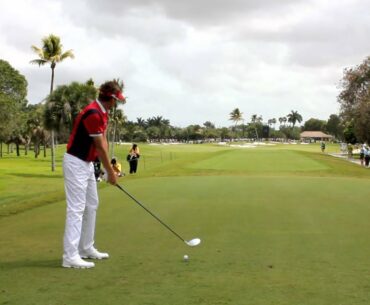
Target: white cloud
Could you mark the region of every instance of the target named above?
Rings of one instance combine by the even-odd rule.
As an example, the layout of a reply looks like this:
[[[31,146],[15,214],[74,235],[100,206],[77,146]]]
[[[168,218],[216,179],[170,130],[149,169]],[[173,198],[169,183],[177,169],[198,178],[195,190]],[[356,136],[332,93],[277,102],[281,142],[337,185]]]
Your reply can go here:
[[[356,65],[369,55],[370,41],[367,37],[370,30],[368,19],[370,10],[365,0],[316,0],[304,1],[288,0],[284,1],[266,0],[205,0],[201,1],[139,0],[74,1],[70,0],[16,0],[0,2],[0,58],[4,59],[25,75],[29,83],[29,100],[37,103],[48,94],[51,69],[29,65],[29,61],[35,57],[30,48],[31,44],[40,45],[42,37],[52,33],[60,36],[65,49],[72,49],[77,57],[73,60],[68,59],[56,67],[56,85],[93,78],[97,84],[116,77],[124,80],[128,99],[125,112],[130,120],[160,115],[170,120],[173,125],[201,124],[209,120],[220,126],[230,126],[228,118],[231,110],[238,106],[248,121],[252,114],[260,114],[266,119],[287,115],[291,110],[297,110],[305,120],[311,117],[326,119],[338,110],[336,99],[338,92],[337,86],[345,67]]]

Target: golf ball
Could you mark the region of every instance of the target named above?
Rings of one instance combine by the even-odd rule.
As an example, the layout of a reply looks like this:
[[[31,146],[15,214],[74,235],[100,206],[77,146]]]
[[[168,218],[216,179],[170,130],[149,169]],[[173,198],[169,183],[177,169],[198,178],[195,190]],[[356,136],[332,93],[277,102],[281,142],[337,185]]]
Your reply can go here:
[[[189,256],[188,255],[184,255],[183,259],[185,260],[183,261],[188,261],[189,260]]]

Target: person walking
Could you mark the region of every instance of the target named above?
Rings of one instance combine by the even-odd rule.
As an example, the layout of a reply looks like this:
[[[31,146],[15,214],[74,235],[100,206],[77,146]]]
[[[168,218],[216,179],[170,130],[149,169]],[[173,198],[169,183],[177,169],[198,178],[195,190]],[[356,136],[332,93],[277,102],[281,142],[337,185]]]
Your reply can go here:
[[[63,259],[62,266],[68,268],[91,268],[96,265],[92,262],[85,261],[84,258],[95,259],[105,259],[109,257],[109,253],[99,252],[94,246],[95,224],[98,205],[97,185],[94,173],[94,167],[93,163],[98,158],[103,164],[107,177],[107,182],[113,185],[117,184],[117,178],[111,165],[108,153],[108,146],[106,138],[106,132],[108,120],[108,111],[116,105],[117,101],[126,102],[117,81],[108,81],[100,86],[98,98],[83,109],[75,119],[74,126],[67,145],[67,151],[64,156],[63,161],[63,170],[65,186],[66,202],[66,218],[63,242]]]
[[[325,151],[326,146],[324,141],[322,141],[321,144],[321,150],[323,154]]]
[[[350,142],[347,146],[348,156],[349,159],[352,159],[353,157],[353,147],[351,143]]]
[[[362,166],[364,165],[365,155],[366,145],[364,144],[362,144],[360,150],[360,155],[359,155],[361,167]]]
[[[130,170],[130,174],[136,173],[138,164],[138,159],[140,158],[140,154],[139,147],[136,145],[138,144],[133,144],[133,145],[129,151],[129,153],[127,157],[127,161],[129,162]]]
[[[368,146],[367,145],[364,149],[364,155],[365,167],[369,167],[370,159],[370,150]]]

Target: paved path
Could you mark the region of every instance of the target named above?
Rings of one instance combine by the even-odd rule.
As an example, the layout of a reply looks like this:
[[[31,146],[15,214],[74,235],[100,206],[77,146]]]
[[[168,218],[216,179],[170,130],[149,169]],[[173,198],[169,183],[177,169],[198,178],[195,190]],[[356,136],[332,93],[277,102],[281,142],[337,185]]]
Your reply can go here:
[[[353,163],[357,164],[357,165],[361,166],[361,163],[359,159],[349,158],[348,159],[348,154],[338,153],[330,153],[328,154],[334,157],[341,158]]]

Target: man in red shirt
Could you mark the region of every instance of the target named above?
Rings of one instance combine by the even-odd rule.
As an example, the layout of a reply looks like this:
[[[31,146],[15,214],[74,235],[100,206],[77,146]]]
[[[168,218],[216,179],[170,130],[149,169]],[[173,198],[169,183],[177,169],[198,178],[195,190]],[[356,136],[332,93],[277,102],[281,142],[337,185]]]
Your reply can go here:
[[[98,195],[93,163],[98,157],[103,165],[107,174],[107,181],[114,186],[118,180],[111,165],[108,154],[108,144],[106,138],[106,132],[108,120],[108,111],[115,106],[117,101],[126,101],[117,82],[113,81],[109,81],[100,86],[98,99],[94,101],[83,109],[75,120],[73,129],[68,142],[66,155],[64,155],[63,166],[67,207],[66,214],[66,222],[64,236],[64,249],[62,266],[69,268],[91,268],[95,266],[93,262],[86,261],[82,258],[99,259],[105,259],[109,257],[108,253],[99,252],[94,246],[94,240],[96,213],[98,206]]]

